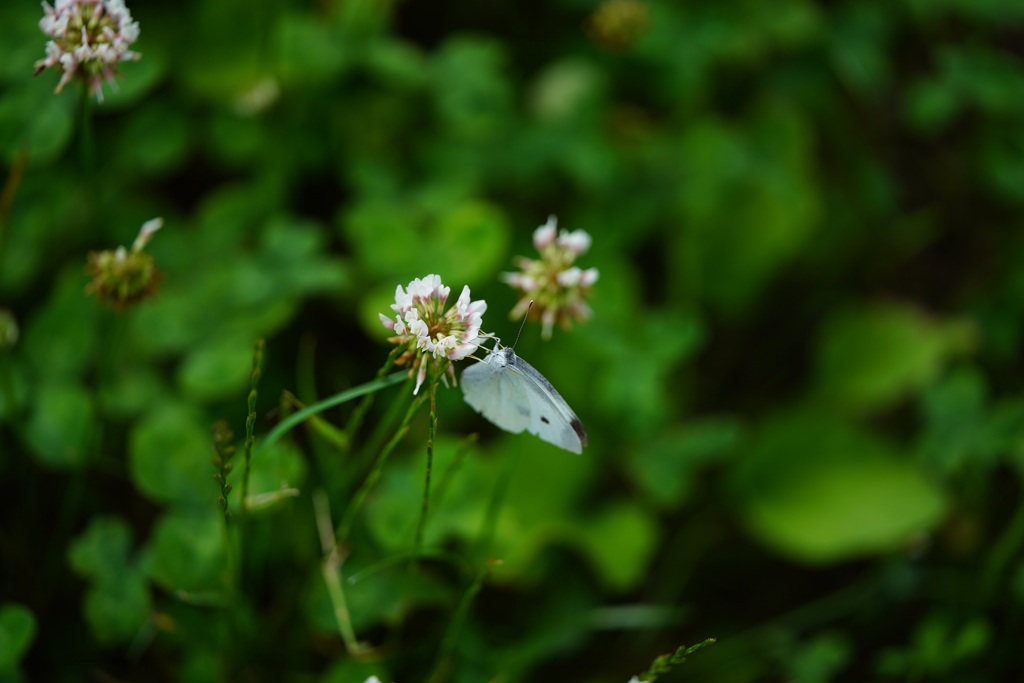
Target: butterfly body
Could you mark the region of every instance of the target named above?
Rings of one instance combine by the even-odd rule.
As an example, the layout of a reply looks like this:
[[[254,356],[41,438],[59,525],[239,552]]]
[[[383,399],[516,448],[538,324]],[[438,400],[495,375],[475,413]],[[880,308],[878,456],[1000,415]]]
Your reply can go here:
[[[462,373],[461,384],[466,401],[471,407],[497,426],[512,433],[527,431],[550,443],[575,453],[582,453],[582,447],[587,444],[587,435],[579,419],[567,403],[544,376],[523,359],[517,356],[512,348],[495,347],[482,361],[471,366]]]

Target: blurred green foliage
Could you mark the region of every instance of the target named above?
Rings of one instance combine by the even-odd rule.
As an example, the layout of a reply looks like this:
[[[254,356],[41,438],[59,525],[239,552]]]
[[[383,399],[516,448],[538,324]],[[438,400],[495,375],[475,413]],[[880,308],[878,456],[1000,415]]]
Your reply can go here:
[[[998,681],[1019,679],[1024,597],[1024,405],[1019,351],[1024,327],[1024,4],[1011,0],[734,1],[567,0],[545,3],[188,0],[177,3],[131,0],[142,55],[84,116],[75,86],[55,96],[56,73],[31,74],[45,47],[36,3],[0,3],[0,308],[6,311],[0,351],[0,680],[333,681],[625,681],[677,646],[717,638],[662,680],[899,680]],[[373,379],[390,351],[376,314],[390,310],[395,286],[431,272],[489,302],[483,328],[510,341],[519,322],[506,319],[517,296],[497,279],[517,254],[532,256],[531,231],[551,214],[594,237],[580,264],[600,268],[591,321],[546,342],[529,326],[516,349],[556,385],[587,426],[591,445],[577,458],[527,435],[501,434],[463,404],[459,389],[440,389],[425,558],[409,564],[423,489],[428,419],[421,409],[382,470],[340,551],[340,583],[362,652],[341,633],[312,500],[323,490],[337,525],[412,397],[407,383],[376,394],[360,429],[343,430],[354,404],[333,408],[265,450],[259,439],[289,411]],[[85,294],[87,253],[130,245],[140,225],[156,215],[166,224],[147,247],[165,277],[157,297],[120,314]],[[227,526],[217,502],[210,426],[222,416],[243,436],[255,339],[266,338],[249,493],[261,504],[241,509],[242,437],[237,438]]]

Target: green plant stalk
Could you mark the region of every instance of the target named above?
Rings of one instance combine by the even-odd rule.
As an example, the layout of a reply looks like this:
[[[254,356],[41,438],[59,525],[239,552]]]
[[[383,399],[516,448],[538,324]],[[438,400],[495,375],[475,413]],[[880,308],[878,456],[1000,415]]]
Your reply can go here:
[[[79,115],[78,122],[79,144],[80,162],[85,170],[92,171],[95,167],[95,147],[94,143],[91,111],[92,111],[89,89],[84,84],[79,86],[79,104],[78,111]]]
[[[478,546],[478,554],[482,560],[487,560],[490,553],[501,509],[504,503],[512,478],[519,455],[519,451],[517,448],[506,461],[493,490],[486,512]]]
[[[429,510],[429,499],[433,457],[433,446],[436,434],[437,423],[436,402],[436,395],[438,382],[436,378],[432,378],[429,389],[430,405],[430,415],[425,476],[424,489],[420,513],[415,536],[414,548],[416,558],[421,553],[427,518]]]
[[[346,541],[348,537],[355,518],[365,501],[366,497],[381,475],[384,464],[392,451],[408,431],[411,419],[427,397],[425,393],[416,397],[408,408],[402,421],[394,434],[381,451],[374,464],[373,468],[356,491],[344,513],[335,535],[337,542],[342,543]]]
[[[440,683],[447,680],[451,667],[453,653],[465,623],[470,606],[480,590],[494,563],[489,560],[477,574],[473,582],[462,597],[450,624],[442,640],[436,661],[427,683]]]
[[[310,417],[323,411],[369,393],[375,392],[399,383],[408,378],[407,374],[403,372],[398,372],[378,380],[374,380],[331,396],[291,415],[270,431],[257,451],[256,455],[266,450],[293,428]]]
[[[326,494],[320,490],[314,493],[313,500],[318,530],[323,552],[323,558],[321,562],[321,571],[334,611],[335,620],[349,655],[356,656],[365,651],[364,646],[358,642],[351,621],[351,617],[347,604],[343,583],[340,578],[340,574],[343,560],[339,552],[339,548],[332,531],[329,503]]]
[[[253,357],[253,363],[251,377],[251,387],[248,397],[247,404],[248,410],[246,422],[246,439],[244,445],[244,466],[242,486],[242,498],[241,503],[243,516],[247,515],[247,506],[253,446],[255,441],[254,430],[256,418],[256,403],[258,395],[258,385],[261,374],[261,368],[265,344],[262,338],[256,341]]]

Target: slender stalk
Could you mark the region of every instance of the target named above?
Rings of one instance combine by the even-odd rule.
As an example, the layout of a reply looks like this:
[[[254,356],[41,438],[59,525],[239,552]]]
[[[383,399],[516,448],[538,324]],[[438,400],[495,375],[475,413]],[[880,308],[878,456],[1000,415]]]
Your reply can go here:
[[[344,559],[340,553],[338,544],[335,540],[332,525],[328,498],[322,490],[317,490],[312,497],[323,554],[321,572],[333,606],[335,619],[349,655],[357,656],[369,649],[357,640],[352,623],[340,574]]]
[[[80,98],[78,110],[79,115],[78,124],[80,160],[83,166],[88,172],[95,168],[95,145],[93,135],[91,98],[89,88],[84,86],[79,87]]]
[[[460,601],[452,620],[442,640],[436,661],[427,683],[441,683],[447,679],[451,669],[454,650],[464,626],[472,602],[481,589],[485,580],[493,566],[502,564],[500,560],[486,562]]]
[[[430,407],[430,415],[425,476],[424,489],[419,519],[417,525],[414,548],[417,558],[421,551],[426,522],[429,510],[429,498],[433,457],[433,446],[437,427],[436,398],[438,381],[433,377],[429,387]]]
[[[407,432],[412,418],[416,412],[426,399],[426,394],[417,396],[410,405],[401,423],[392,437],[381,451],[376,460],[372,469],[353,496],[343,516],[335,537],[339,543],[344,542],[348,537],[356,515],[361,508],[369,492],[381,476],[384,464],[390,454]]]

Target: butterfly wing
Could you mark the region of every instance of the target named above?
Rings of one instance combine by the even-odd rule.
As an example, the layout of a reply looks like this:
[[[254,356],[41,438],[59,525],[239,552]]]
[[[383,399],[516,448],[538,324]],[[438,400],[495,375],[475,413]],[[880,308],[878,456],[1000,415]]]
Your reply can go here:
[[[503,373],[519,378],[515,383],[522,389],[529,407],[529,420],[526,430],[540,438],[561,448],[578,454],[582,453],[582,447],[587,444],[587,436],[581,422],[567,403],[544,376],[528,363],[510,352],[510,359]]]
[[[474,409],[495,425],[509,432],[518,433],[528,428],[530,424],[530,402],[523,384],[509,373],[505,360],[505,349],[490,352],[483,361],[474,364],[463,371],[460,382],[466,402]]]

